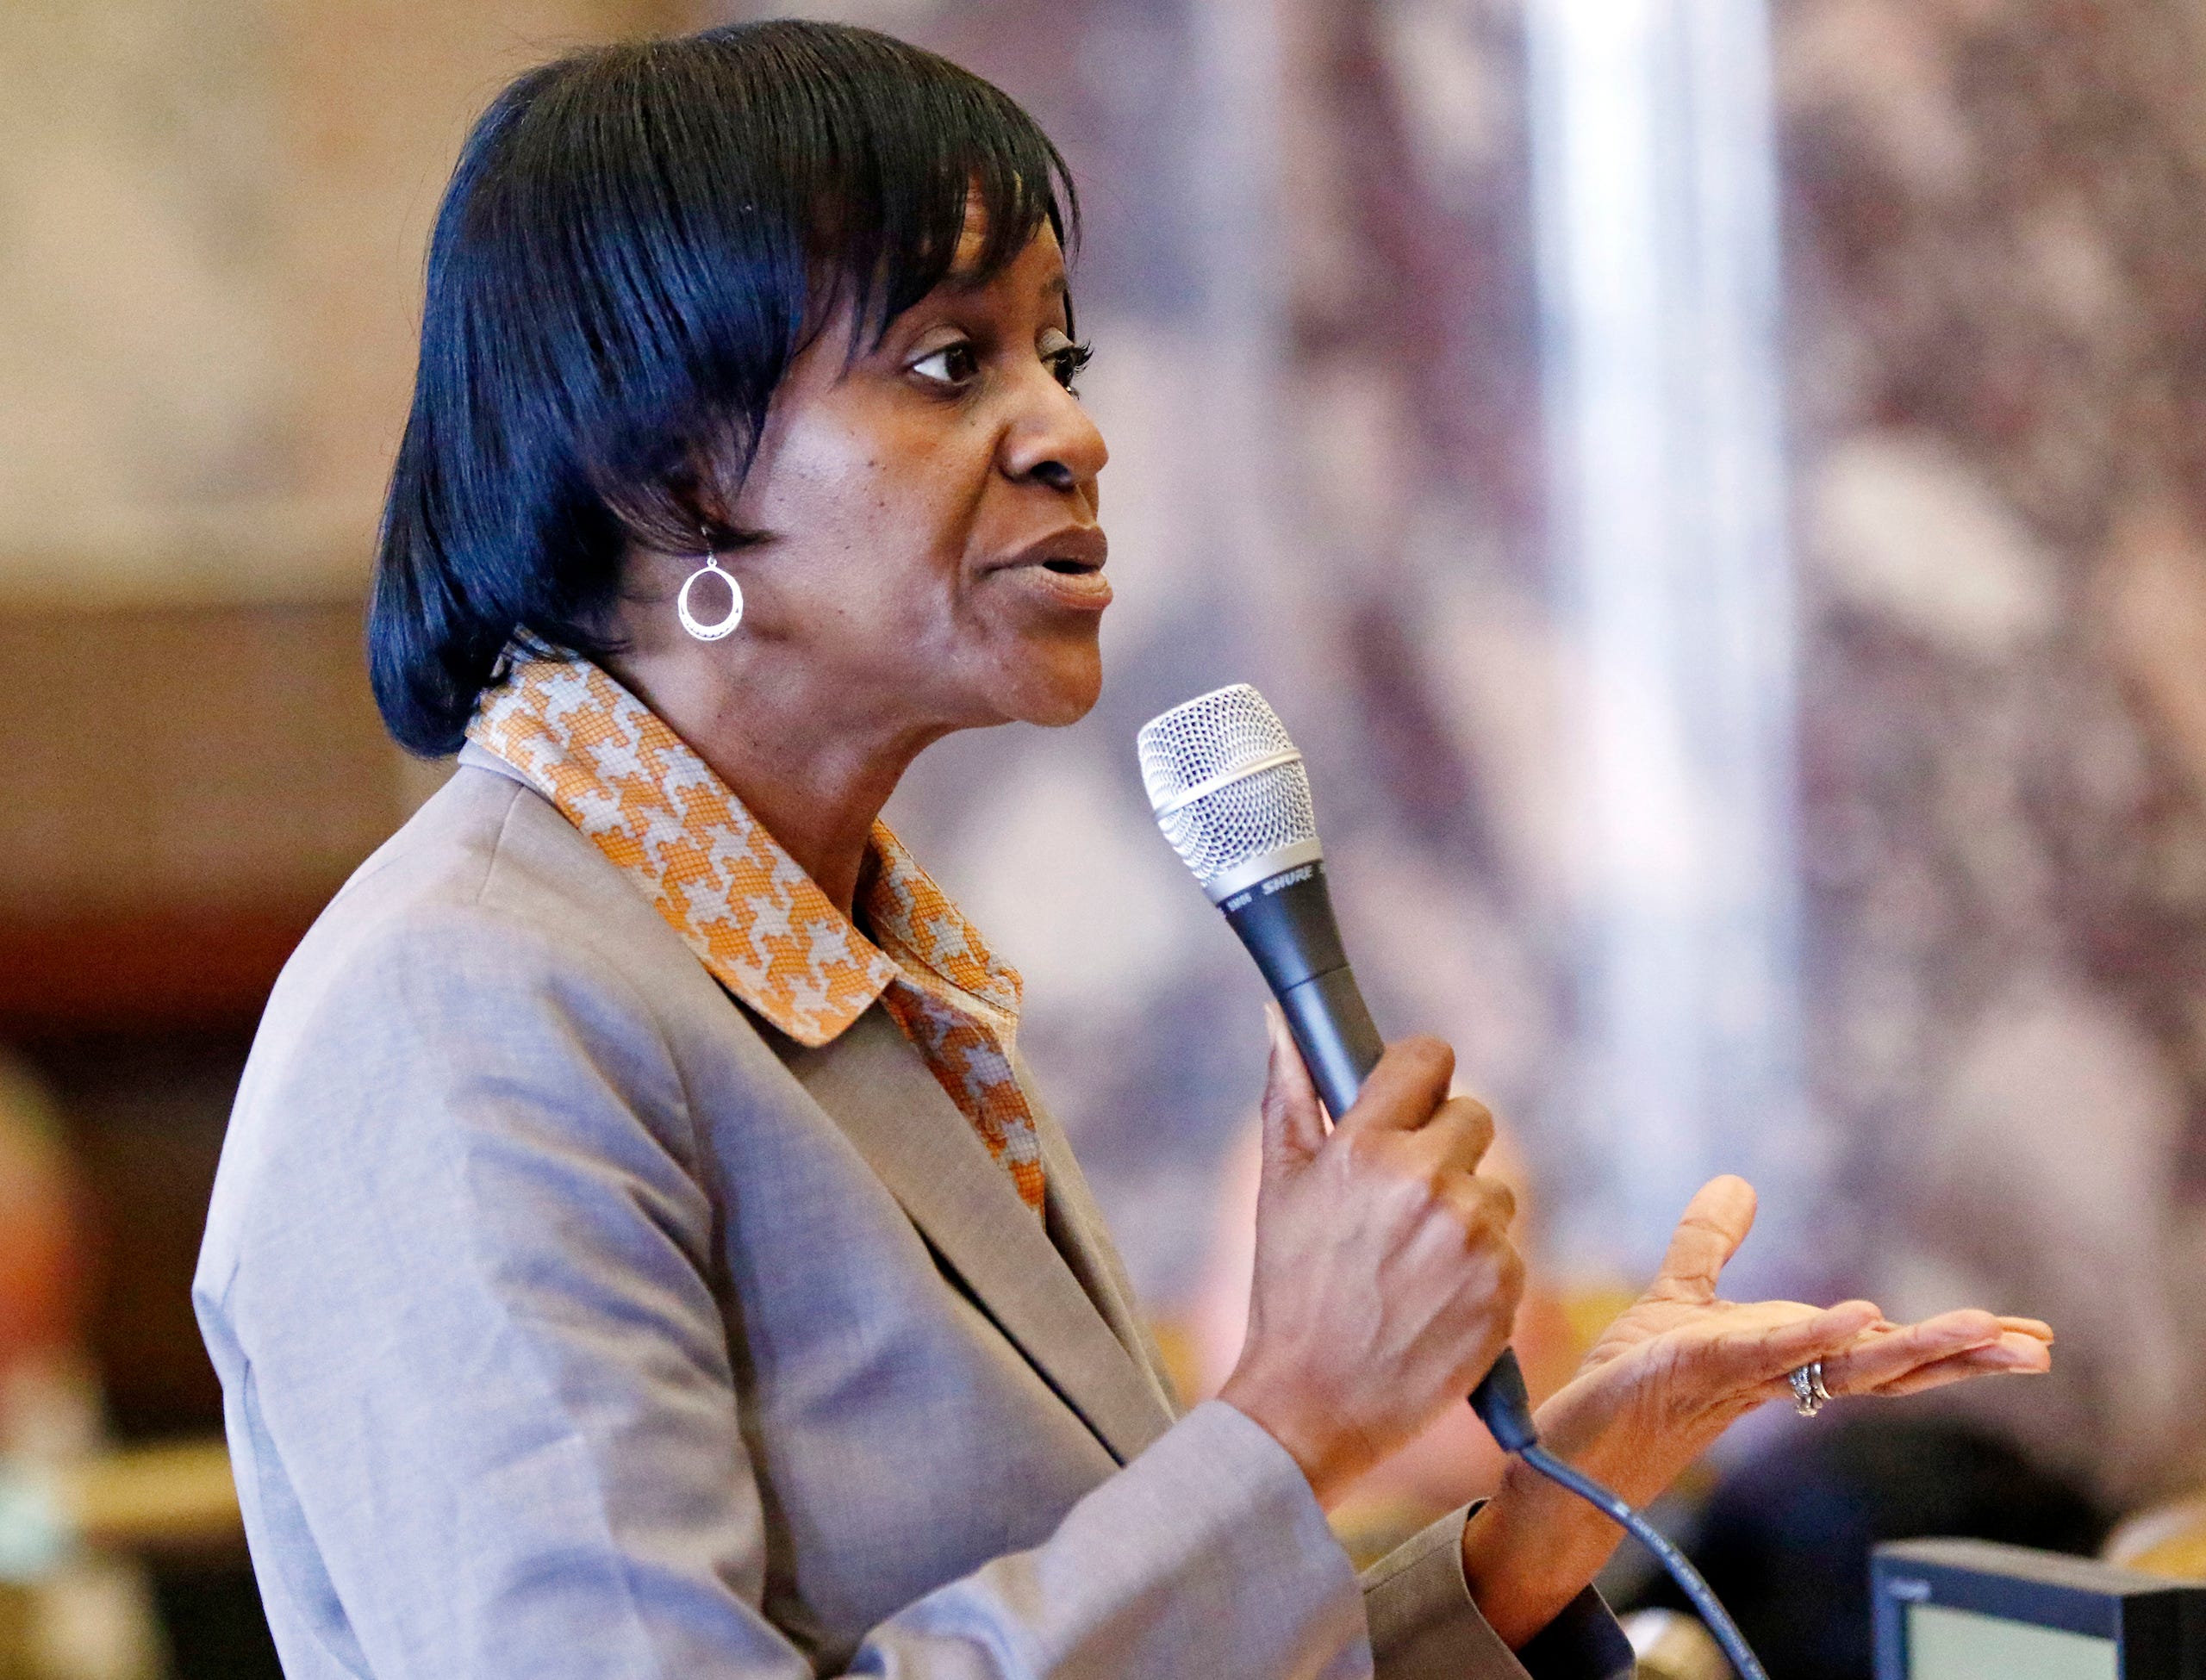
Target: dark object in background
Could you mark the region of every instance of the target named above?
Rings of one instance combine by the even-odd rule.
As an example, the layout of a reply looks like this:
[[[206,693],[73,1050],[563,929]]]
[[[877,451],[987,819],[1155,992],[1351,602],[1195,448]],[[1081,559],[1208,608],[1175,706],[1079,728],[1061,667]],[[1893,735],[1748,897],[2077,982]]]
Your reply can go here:
[[[1869,1577],[1871,1548],[1879,1541],[1937,1536],[1980,1539],[2082,1555],[2095,1554],[2111,1523],[2083,1490],[2028,1459],[2005,1440],[1957,1419],[1858,1416],[1821,1418],[1723,1476],[1705,1506],[1689,1554],[1732,1615],[1775,1680],[1873,1680],[1873,1664]],[[1641,1605],[1686,1608],[1665,1582],[1648,1589]]]
[[[173,1680],[284,1680],[283,1671],[265,1621],[254,1577],[242,1557],[231,1565],[156,1562],[149,1571],[156,1609],[168,1642]]]
[[[2119,1675],[2119,1680],[2197,1680],[2206,1671],[2206,1588],[2088,1559],[1974,1540],[1923,1539],[1882,1543],[1873,1553],[1872,1586],[1878,1680],[1935,1680],[1935,1677],[1995,1673],[2014,1676]]]

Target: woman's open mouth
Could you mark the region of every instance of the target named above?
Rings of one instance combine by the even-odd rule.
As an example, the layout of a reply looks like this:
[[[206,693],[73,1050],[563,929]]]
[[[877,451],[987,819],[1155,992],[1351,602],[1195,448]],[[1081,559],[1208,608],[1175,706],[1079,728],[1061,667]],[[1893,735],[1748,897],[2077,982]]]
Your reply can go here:
[[[1087,526],[1063,532],[1032,544],[995,570],[1052,605],[1096,612],[1107,606],[1112,598],[1112,586],[1103,573],[1108,548],[1100,527]]]
[[[1025,563],[1006,569],[1008,575],[1037,594],[1065,607],[1096,611],[1108,606],[1112,597],[1112,587],[1101,567],[1066,560],[1051,560],[1037,563]]]

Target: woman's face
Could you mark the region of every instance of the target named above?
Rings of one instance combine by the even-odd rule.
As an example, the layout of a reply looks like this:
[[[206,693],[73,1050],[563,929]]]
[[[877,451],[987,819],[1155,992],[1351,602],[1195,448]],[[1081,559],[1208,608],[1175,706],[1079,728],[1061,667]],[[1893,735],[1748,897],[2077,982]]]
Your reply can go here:
[[[1071,388],[1084,353],[1069,336],[1065,264],[1055,235],[1046,230],[986,284],[974,284],[966,268],[985,231],[969,221],[958,271],[893,322],[880,345],[851,361],[849,325],[826,333],[796,360],[776,392],[753,464],[732,510],[733,524],[769,538],[731,558],[748,601],[738,638],[777,641],[838,711],[848,706],[884,725],[933,731],[1006,722],[1071,723],[1092,707],[1100,686],[1099,621],[1110,600],[1096,483],[1108,452]]]

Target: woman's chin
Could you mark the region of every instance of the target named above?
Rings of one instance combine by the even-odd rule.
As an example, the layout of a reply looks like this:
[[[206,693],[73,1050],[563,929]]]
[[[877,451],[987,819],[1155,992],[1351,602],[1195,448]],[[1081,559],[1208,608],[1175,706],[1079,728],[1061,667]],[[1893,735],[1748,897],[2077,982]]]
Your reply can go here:
[[[1053,647],[1034,659],[1020,673],[1004,709],[1008,719],[1047,727],[1062,727],[1079,721],[1092,710],[1100,696],[1102,677],[1100,651],[1091,640],[1085,648]]]

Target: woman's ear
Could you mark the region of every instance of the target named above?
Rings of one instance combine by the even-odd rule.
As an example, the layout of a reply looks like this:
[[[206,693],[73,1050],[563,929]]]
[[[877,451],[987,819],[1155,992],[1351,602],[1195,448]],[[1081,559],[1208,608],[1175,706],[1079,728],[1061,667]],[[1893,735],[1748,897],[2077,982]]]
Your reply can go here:
[[[739,439],[732,437],[693,447],[664,481],[664,495],[679,511],[686,526],[720,553],[763,542],[766,534],[738,525],[734,512],[749,457]]]
[[[734,523],[732,487],[740,483],[740,475],[713,464],[701,452],[692,451],[648,481],[601,489],[606,507],[624,530],[632,546],[675,556],[701,557],[708,551],[723,554],[761,541],[761,534],[745,531]]]

